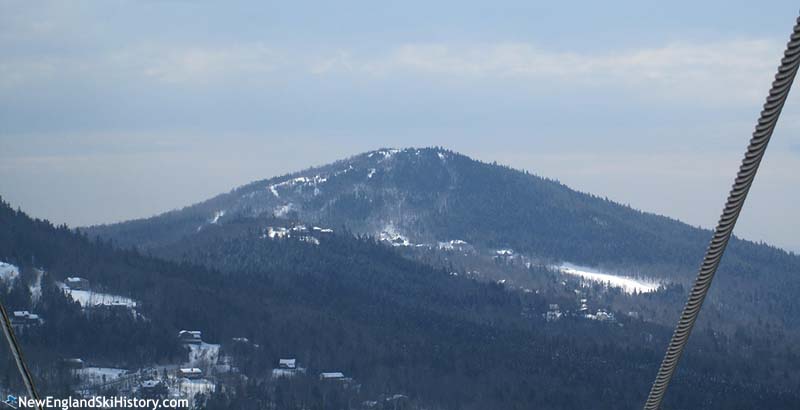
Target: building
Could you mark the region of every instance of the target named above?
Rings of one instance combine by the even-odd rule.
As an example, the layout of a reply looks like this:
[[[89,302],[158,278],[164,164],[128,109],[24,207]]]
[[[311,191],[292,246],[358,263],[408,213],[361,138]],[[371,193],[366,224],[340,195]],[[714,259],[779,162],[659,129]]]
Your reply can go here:
[[[178,372],[178,376],[183,378],[192,379],[197,379],[202,378],[203,374],[202,370],[198,368],[181,368]]]
[[[296,359],[292,358],[290,359],[279,359],[278,367],[272,370],[272,377],[276,379],[279,378],[289,378],[294,377],[299,374],[304,374],[306,370],[304,368],[298,367]]]
[[[292,358],[293,359],[280,359],[279,362],[279,368],[282,369],[295,369],[297,368],[296,363],[296,359]]]
[[[182,330],[178,333],[178,337],[181,342],[187,344],[198,344],[202,343],[202,331],[196,331]]]
[[[90,287],[90,283],[87,279],[79,277],[67,277],[65,282],[67,286],[71,289],[76,290],[88,290]]]
[[[319,375],[320,380],[325,381],[343,381],[347,379],[342,372],[324,372]]]
[[[81,369],[84,367],[84,363],[82,359],[78,358],[67,358],[62,361],[64,365],[66,368],[74,370]]]
[[[42,319],[36,314],[32,313],[28,311],[14,311],[11,318],[12,326],[19,328],[38,325],[42,323]]]

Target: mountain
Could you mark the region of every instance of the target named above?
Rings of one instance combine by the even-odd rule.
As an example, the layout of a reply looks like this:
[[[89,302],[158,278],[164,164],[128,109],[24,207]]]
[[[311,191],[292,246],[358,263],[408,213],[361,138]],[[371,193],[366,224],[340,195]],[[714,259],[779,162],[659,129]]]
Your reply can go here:
[[[87,228],[86,233],[112,239],[118,246],[134,246],[157,253],[190,242],[208,228],[241,218],[268,217],[351,231],[381,239],[402,251],[405,255],[437,266],[459,270],[490,281],[502,280],[521,289],[538,289],[548,284],[532,272],[537,267],[556,267],[572,264],[600,272],[640,279],[684,291],[693,278],[712,233],[669,218],[636,210],[601,197],[578,192],[558,182],[496,164],[487,164],[441,148],[378,149],[327,165],[251,183],[198,204],[147,219]],[[800,328],[800,306],[794,300],[800,292],[800,256],[763,244],[759,244],[733,237],[700,321],[731,333],[742,327],[757,326],[766,330],[782,329],[795,334]],[[618,298],[609,305],[643,313],[651,320],[666,324],[673,324],[684,298],[660,295],[642,299]],[[268,229],[266,225],[253,225],[253,229]]]
[[[179,345],[175,336],[180,329],[202,329],[204,340],[218,347],[224,365],[204,365],[204,375],[218,390],[197,402],[199,409],[309,408],[346,409],[353,403],[373,403],[379,397],[408,397],[402,406],[409,409],[639,408],[670,334],[670,328],[623,316],[613,320],[589,319],[568,312],[572,300],[516,290],[500,285],[478,281],[402,257],[397,248],[348,232],[294,225],[285,231],[275,228],[267,232],[253,227],[274,226],[283,220],[271,216],[235,218],[209,225],[164,252],[196,263],[167,261],[88,238],[85,234],[32,219],[0,202],[0,261],[19,268],[20,273],[11,283],[0,283],[0,292],[11,309],[37,311],[45,322],[21,333],[20,340],[44,394],[72,395],[79,387],[59,359],[78,357],[106,368],[126,367],[129,381],[152,375],[180,387],[172,372],[193,356]],[[666,408],[796,408],[800,398],[792,389],[797,377],[787,372],[798,364],[798,355],[780,349],[759,351],[757,363],[742,360],[749,350],[709,331],[698,329],[671,391]],[[136,300],[133,314],[110,307],[76,304],[59,287],[71,274],[86,278],[95,290]],[[273,379],[271,370],[279,357],[296,357],[309,373],[290,380]],[[317,373],[332,370],[344,371],[360,388],[340,388],[318,380]],[[0,349],[4,390],[19,391],[11,358]],[[103,380],[104,394],[139,394],[137,389]],[[556,321],[545,319],[549,304],[562,303],[565,315]],[[28,289],[38,281],[40,297]],[[568,296],[581,287],[563,289]]]

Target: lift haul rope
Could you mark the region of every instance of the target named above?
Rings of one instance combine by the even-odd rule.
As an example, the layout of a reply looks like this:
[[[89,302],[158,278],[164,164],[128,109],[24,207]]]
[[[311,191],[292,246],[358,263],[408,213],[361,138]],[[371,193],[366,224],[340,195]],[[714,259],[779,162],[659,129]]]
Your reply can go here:
[[[6,310],[2,303],[0,303],[0,314],[2,321],[3,332],[7,340],[10,349],[29,395],[29,398],[35,399],[35,409],[40,410],[38,402],[39,397],[35,389],[32,377],[25,361],[18,343],[16,339],[10,319]]]
[[[673,375],[701,308],[744,203],[793,82],[800,63],[800,18],[798,18],[766,101],[722,214],[701,266],[699,272],[652,387],[644,409],[649,410],[657,410],[660,406],[669,383]]]

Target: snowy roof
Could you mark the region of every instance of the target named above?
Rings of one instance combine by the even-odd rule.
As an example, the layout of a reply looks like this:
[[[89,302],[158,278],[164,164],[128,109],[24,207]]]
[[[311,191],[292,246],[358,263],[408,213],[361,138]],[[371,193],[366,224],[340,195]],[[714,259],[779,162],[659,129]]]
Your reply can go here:
[[[343,378],[345,377],[343,373],[341,372],[324,372],[319,375],[323,379],[338,379]]]
[[[202,372],[202,370],[198,368],[181,368],[180,371],[181,373],[188,374],[201,374]]]
[[[66,280],[68,282],[73,282],[86,281],[86,279],[85,278],[77,277],[67,277]]]
[[[287,367],[292,368],[296,367],[296,359],[280,359],[279,361],[279,365],[282,365]]]
[[[146,388],[152,388],[157,387],[160,383],[160,381],[156,380],[146,380],[141,383],[141,387]]]
[[[203,332],[194,330],[194,331],[185,330],[181,330],[179,333],[179,335],[190,334],[190,335],[199,337],[203,334],[201,333]]]

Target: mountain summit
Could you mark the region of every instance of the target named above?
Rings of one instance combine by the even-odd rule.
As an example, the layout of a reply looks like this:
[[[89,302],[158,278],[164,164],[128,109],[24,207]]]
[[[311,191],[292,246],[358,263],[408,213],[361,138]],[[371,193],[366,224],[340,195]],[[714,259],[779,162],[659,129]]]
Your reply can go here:
[[[480,272],[486,278],[494,280],[514,279],[521,287],[532,266],[559,266],[573,264],[633,277],[643,277],[655,283],[683,285],[690,283],[712,232],[692,227],[671,218],[643,212],[597,196],[578,192],[558,182],[504,166],[485,163],[442,148],[402,149],[378,149],[319,167],[251,183],[192,206],[147,219],[88,228],[89,233],[112,239],[119,245],[156,249],[189,240],[216,226],[246,218],[266,218],[335,229],[345,228],[355,234],[368,235],[386,242],[410,256]],[[800,271],[800,258],[776,248],[732,238],[710,300],[710,311],[716,306],[755,319],[764,310],[762,294],[768,291],[760,279],[769,276],[773,282],[772,303],[781,303],[781,314],[768,319],[793,328],[799,325],[800,309],[793,299],[800,289],[793,277]],[[262,220],[252,227],[267,231]]]

